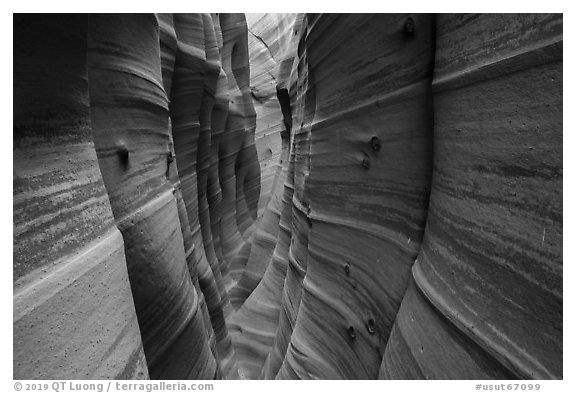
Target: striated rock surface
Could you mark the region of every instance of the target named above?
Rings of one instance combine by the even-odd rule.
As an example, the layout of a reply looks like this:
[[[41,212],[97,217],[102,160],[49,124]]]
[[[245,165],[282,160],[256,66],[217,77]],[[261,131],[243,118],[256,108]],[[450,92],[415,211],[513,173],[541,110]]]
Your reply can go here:
[[[562,343],[561,248],[561,114],[561,17],[557,15],[442,15],[307,15],[302,30],[295,76],[298,92],[290,92],[293,129],[293,172],[292,216],[283,222],[291,222],[286,236],[280,219],[275,256],[288,256],[284,263],[269,265],[264,278],[248,297],[230,324],[241,333],[237,338],[241,374],[253,378],[266,351],[268,357],[259,376],[268,378],[561,378]],[[281,309],[278,302],[278,283],[285,277]],[[273,351],[269,351],[270,330],[277,326]],[[545,340],[527,330],[543,332]],[[281,245],[289,237],[289,249]],[[464,56],[468,63],[455,61]],[[346,34],[355,25],[355,34]]]
[[[171,157],[168,157],[168,175],[174,187],[174,194],[176,198],[178,207],[178,212],[183,239],[187,265],[197,293],[199,296],[199,305],[203,313],[204,323],[213,355],[218,359],[216,338],[203,292],[200,283],[198,274],[197,261],[199,257],[195,251],[195,246],[189,219],[182,193],[181,184],[178,173],[171,127],[171,122],[169,123],[170,131],[169,140]],[[172,14],[158,14],[160,33],[160,39],[162,66],[163,83],[167,96],[171,96],[172,77],[174,72],[174,65],[176,60],[177,48],[177,41],[176,32],[174,28],[174,19]],[[216,320],[221,319],[221,314],[218,313],[218,303],[214,309],[213,302],[211,309]]]
[[[414,286],[404,301],[386,352],[380,375],[385,378],[474,378],[533,378],[537,379],[562,378],[562,15],[442,15],[437,18],[436,51],[434,82],[435,133],[434,173],[425,238],[413,270]],[[456,63],[455,58],[467,59]]]
[[[288,264],[282,296],[280,313],[273,347],[267,357],[266,362],[262,370],[261,377],[265,379],[274,378],[283,362],[295,324],[302,295],[302,282],[306,272],[308,234],[310,229],[310,221],[295,204],[296,198],[301,198],[303,189],[298,187],[295,192],[300,192],[299,196],[293,197],[292,209],[293,217],[291,232],[291,252],[289,253]],[[291,130],[293,122],[301,126],[295,129],[293,142],[295,172],[299,170],[299,179],[308,174],[308,147],[309,127],[304,127],[304,123],[310,124],[314,112],[305,112],[304,103],[314,103],[314,91],[307,92],[308,73],[304,71],[306,66],[306,59],[304,50],[292,52],[292,61],[289,56],[280,64],[279,75],[278,95],[283,113],[284,124],[287,130]],[[298,37],[297,31],[303,28],[302,23],[303,15],[299,13],[294,29],[294,36]],[[294,112],[289,104],[291,99],[296,103]],[[293,61],[297,54],[300,61]]]
[[[562,14],[127,14],[111,15],[15,15],[14,20],[14,378],[304,379],[563,379],[562,165]]]
[[[293,177],[293,154],[288,162],[289,148],[288,136],[291,129],[284,129],[282,133],[284,139],[281,160],[285,168],[276,179],[276,189],[272,201],[267,207],[253,243],[254,247],[242,277],[232,294],[238,294],[239,300],[259,282],[257,286],[230,320],[230,326],[234,331],[234,341],[239,357],[239,373],[242,378],[257,378],[273,343],[274,333],[277,327],[283,285],[286,273],[292,211]],[[295,41],[284,51],[288,53],[287,63],[294,60]]]
[[[151,377],[156,379],[213,378],[217,372],[217,365],[209,347],[197,294],[187,267],[177,205],[167,173],[167,157],[169,153],[168,100],[162,84],[158,19],[153,15],[92,15],[90,19],[88,58],[92,123],[95,142],[101,169],[117,224],[124,237],[128,270],[145,352]]]
[[[286,36],[290,37],[287,27],[294,29],[295,14],[280,15],[272,14],[250,14],[248,22],[249,26],[248,34],[250,50],[250,67],[252,71],[251,92],[257,116],[256,133],[256,144],[262,169],[262,189],[260,197],[259,221],[251,243],[250,254],[236,285],[230,291],[231,302],[235,309],[239,308],[261,279],[274,249],[280,213],[278,203],[281,197],[282,188],[277,186],[284,181],[284,177],[280,176],[282,169],[288,158],[288,131],[283,121],[284,117],[277,96],[281,82],[290,76],[280,75],[280,63],[287,64],[289,68],[293,62],[296,47],[285,40]],[[290,107],[289,100],[285,100],[285,106]],[[268,206],[271,199],[275,202]],[[287,117],[291,123],[291,114]],[[271,41],[270,45],[265,42]]]
[[[148,370],[128,278],[123,239],[115,224],[96,154],[91,128],[86,60],[88,17],[77,15],[14,15],[14,172],[13,185],[14,239],[13,270],[14,286],[13,309],[13,379],[148,379]]]
[[[280,135],[283,128],[282,116],[279,103],[276,94],[277,86],[281,84],[282,77],[279,70],[280,64],[293,49],[290,45],[291,39],[297,38],[297,34],[293,34],[296,14],[247,14],[248,34],[248,41],[250,57],[250,68],[251,72],[250,87],[256,113],[256,144],[261,170],[261,190],[259,205],[259,215],[261,215],[271,198],[274,190],[274,186],[282,165],[280,159],[282,145]]]
[[[167,160],[167,174],[174,188],[173,192],[177,202],[178,214],[186,258],[186,262],[189,267],[189,272],[199,298],[199,307],[201,308],[205,326],[212,352],[216,357],[216,340],[210,319],[204,295],[199,284],[198,269],[195,268],[196,264],[196,259],[195,248],[187,212],[182,193],[181,186],[175,155],[171,121],[169,119],[169,146],[170,150]],[[168,97],[170,96],[172,83],[172,78],[177,49],[177,41],[172,14],[158,14],[162,68],[162,76],[164,88]]]
[[[210,164],[209,155],[211,151],[211,130],[210,115],[213,107],[208,101],[214,93],[220,68],[214,29],[210,15],[194,14],[181,14],[173,16],[177,41],[177,50],[172,83],[170,112],[176,154],[179,164],[184,199],[194,247],[193,258],[194,264],[189,266],[190,271],[196,271],[199,278],[199,285],[205,297],[210,316],[210,323],[216,336],[218,356],[225,378],[235,378],[234,356],[224,319],[224,309],[227,303],[227,298],[212,240],[212,229],[207,197],[208,179]]]
[[[317,19],[307,17],[301,72],[307,74],[302,130],[295,132],[296,159],[294,205],[297,228],[305,229],[292,234],[299,240],[290,247],[296,267],[304,265],[306,270],[302,283],[300,303],[287,354],[276,378],[375,378],[388,336],[407,285],[411,266],[423,235],[431,173],[432,105],[430,90],[433,61],[433,16],[417,15],[418,35],[401,34],[407,15],[326,15]],[[361,69],[356,78],[343,78]],[[357,26],[355,35],[347,33],[352,26]],[[366,40],[377,36],[380,40]]]
[[[259,189],[246,187],[252,185],[254,165],[256,161],[254,141],[255,114],[249,89],[250,74],[249,70],[246,21],[244,14],[219,14],[219,23],[222,34],[222,46],[221,53],[222,67],[227,77],[229,103],[224,132],[220,140],[220,164],[219,171],[222,194],[221,242],[223,258],[222,271],[226,281],[227,291],[235,284],[245,264],[250,248],[251,229],[257,214],[254,198],[258,199]],[[251,194],[247,197],[246,190]],[[259,181],[259,167],[257,175]]]

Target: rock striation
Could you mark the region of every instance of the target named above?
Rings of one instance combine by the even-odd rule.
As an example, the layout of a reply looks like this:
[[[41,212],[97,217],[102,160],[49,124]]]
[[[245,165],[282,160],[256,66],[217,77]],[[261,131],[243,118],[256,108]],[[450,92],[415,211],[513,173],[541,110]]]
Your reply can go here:
[[[291,35],[284,29],[291,28],[295,21],[294,15],[249,14],[248,19],[248,42],[250,50],[251,83],[250,87],[257,116],[256,137],[257,154],[262,168],[260,201],[258,210],[260,219],[252,239],[249,256],[235,286],[230,291],[231,303],[236,310],[240,307],[259,282],[262,277],[274,247],[279,218],[278,199],[274,199],[282,189],[277,186],[283,163],[287,161],[288,147],[287,134],[282,139],[280,135],[286,128],[283,123],[283,117],[277,97],[279,66],[285,56],[291,57],[289,63],[293,63],[293,46],[289,46],[286,37]],[[276,208],[266,208],[273,199]]]
[[[188,378],[210,379],[217,374],[218,368],[209,346],[195,288],[188,270],[176,202],[172,185],[167,176],[169,151],[168,102],[162,82],[158,20],[154,15],[99,15],[90,17],[88,57],[91,111],[96,147],[102,172],[117,224],[124,237],[129,275],[151,379]],[[191,351],[197,352],[193,362],[189,355]],[[174,79],[179,71],[175,68]]]
[[[14,156],[13,197],[14,379],[563,379],[562,148],[562,14],[195,14],[21,15],[14,15]]]
[[[464,375],[468,378],[532,378],[539,379],[562,378],[562,16],[537,14],[512,16],[492,15],[442,15],[437,17],[436,54],[433,86],[435,126],[434,174],[424,241],[413,269],[413,283],[403,302],[387,347],[380,374],[384,378],[415,378],[448,379]],[[456,64],[455,57],[468,59]]]
[[[88,17],[79,15],[14,15],[14,171],[13,184],[14,240],[13,263],[14,290],[13,305],[14,379],[59,379],[148,378],[148,369],[128,277],[126,243],[116,225],[97,156],[91,119],[86,57],[87,49]]]
[[[420,14],[417,19],[421,33],[416,38],[398,34],[397,27],[406,17],[402,15],[329,15],[320,19],[305,18],[305,41],[299,51],[298,85],[304,90],[300,124],[296,123],[293,148],[295,153],[292,241],[288,252],[294,278],[285,292],[289,303],[300,302],[295,317],[286,317],[287,322],[294,324],[284,359],[276,378],[376,378],[388,335],[408,283],[410,268],[423,235],[431,174],[432,106],[430,87],[433,66],[433,17]],[[343,77],[358,68],[364,71],[360,79]],[[344,26],[359,26],[356,34],[350,35]],[[365,41],[369,36],[378,36],[379,40]]]
[[[561,15],[305,15],[301,29],[295,69],[291,74],[289,88],[292,133],[286,203],[293,213],[280,218],[275,253],[282,263],[268,265],[265,275],[235,317],[244,333],[237,339],[240,367],[246,363],[246,375],[255,378],[264,353],[268,353],[260,378],[433,378],[562,378],[562,279],[561,235],[562,218]],[[272,350],[270,332],[277,326]]]

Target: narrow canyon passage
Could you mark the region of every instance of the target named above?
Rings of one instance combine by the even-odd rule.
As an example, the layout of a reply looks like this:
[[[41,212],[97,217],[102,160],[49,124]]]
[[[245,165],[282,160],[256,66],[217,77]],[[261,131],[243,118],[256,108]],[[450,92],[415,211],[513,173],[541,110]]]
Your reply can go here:
[[[563,18],[561,14],[18,14],[14,14],[13,253],[13,379],[563,379],[563,214],[562,114]]]

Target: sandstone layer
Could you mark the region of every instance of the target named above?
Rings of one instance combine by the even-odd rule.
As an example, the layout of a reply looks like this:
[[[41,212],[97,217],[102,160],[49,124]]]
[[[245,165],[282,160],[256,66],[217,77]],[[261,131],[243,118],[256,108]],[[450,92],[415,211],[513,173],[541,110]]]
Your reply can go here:
[[[561,14],[161,14],[55,15],[14,15],[14,275],[14,379],[563,379],[562,144],[563,19]]]
[[[92,128],[86,58],[87,49],[88,17],[76,15],[17,15],[14,19],[15,32],[14,75],[14,246],[13,265],[14,269],[13,346],[14,379],[61,379],[148,378],[148,370],[128,277],[125,241],[116,226],[96,153]]]

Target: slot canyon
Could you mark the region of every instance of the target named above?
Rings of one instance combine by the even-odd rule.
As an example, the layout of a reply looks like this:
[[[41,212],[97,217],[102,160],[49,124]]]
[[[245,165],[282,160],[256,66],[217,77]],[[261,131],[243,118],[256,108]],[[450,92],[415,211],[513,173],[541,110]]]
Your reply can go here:
[[[563,14],[235,14],[13,14],[13,379],[563,379],[563,71]]]

